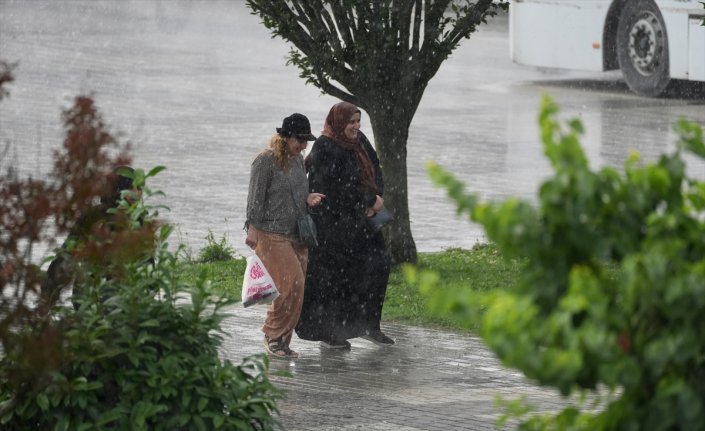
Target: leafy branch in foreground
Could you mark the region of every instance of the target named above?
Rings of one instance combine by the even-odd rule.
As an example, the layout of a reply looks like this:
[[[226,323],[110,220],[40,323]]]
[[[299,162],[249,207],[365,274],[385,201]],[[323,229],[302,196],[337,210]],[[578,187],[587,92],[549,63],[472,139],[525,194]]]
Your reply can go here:
[[[624,173],[608,167],[592,172],[579,142],[583,125],[575,119],[562,126],[556,119],[558,108],[548,97],[544,99],[539,117],[545,152],[555,173],[540,186],[538,206],[514,198],[498,203],[480,203],[476,196],[464,192],[462,184],[440,167],[431,163],[428,171],[435,182],[445,187],[462,212],[485,227],[488,238],[498,245],[504,257],[527,262],[515,284],[482,300],[486,309],[473,309],[481,320],[480,335],[506,365],[516,368],[539,383],[557,388],[565,396],[578,394],[582,400],[592,400],[598,404],[572,406],[554,414],[523,416],[522,430],[572,429],[583,430],[645,429],[654,430],[701,430],[705,419],[705,279],[705,183],[687,176],[683,151],[705,159],[702,128],[682,120],[673,127],[678,139],[675,152],[661,155],[656,163],[643,164],[635,154],[624,163]],[[448,295],[446,308],[462,308],[470,306]],[[511,403],[509,413],[524,414],[525,410]]]
[[[118,174],[130,177],[134,188],[122,191],[119,204],[91,218],[97,200],[114,192],[116,182],[115,167],[128,164],[130,156],[107,129],[91,98],[81,96],[64,113],[66,136],[63,147],[56,152],[54,168],[49,180],[22,179],[10,168],[0,179],[0,338],[3,344],[0,359],[0,427],[4,430],[168,430],[181,429],[270,430],[278,426],[276,401],[283,395],[268,381],[268,357],[260,355],[245,358],[239,366],[218,357],[224,334],[221,325],[233,300],[212,294],[205,273],[189,284],[178,278],[179,253],[170,252],[167,242],[172,228],[156,219],[159,207],[148,205],[144,200],[161,193],[150,189],[146,182],[164,168],[157,167],[149,171],[117,169]],[[69,261],[67,283],[59,283],[57,295],[43,295],[43,282],[48,278],[32,252],[33,247],[56,245],[57,236],[74,232],[78,225],[83,232],[56,249]]]

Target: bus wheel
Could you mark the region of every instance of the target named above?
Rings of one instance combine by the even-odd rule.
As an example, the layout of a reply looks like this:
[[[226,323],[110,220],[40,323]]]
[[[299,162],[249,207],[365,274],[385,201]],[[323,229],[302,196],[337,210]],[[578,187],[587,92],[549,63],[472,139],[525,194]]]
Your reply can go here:
[[[624,79],[632,91],[641,95],[654,97],[662,94],[669,83],[669,62],[668,43],[666,29],[662,15],[653,0],[629,0],[625,6],[620,16],[617,38],[617,47],[619,63]]]

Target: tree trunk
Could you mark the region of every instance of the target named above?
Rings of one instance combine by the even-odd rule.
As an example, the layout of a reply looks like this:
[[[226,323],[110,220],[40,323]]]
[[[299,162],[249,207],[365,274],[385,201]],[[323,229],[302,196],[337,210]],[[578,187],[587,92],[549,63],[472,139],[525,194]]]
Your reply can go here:
[[[417,263],[417,249],[410,229],[407,176],[406,149],[410,119],[404,118],[407,114],[399,110],[390,109],[389,101],[380,101],[385,105],[380,108],[370,107],[368,112],[374,136],[375,144],[382,167],[385,182],[384,199],[385,205],[394,215],[394,219],[384,230],[386,242],[390,250],[393,264],[406,263]]]

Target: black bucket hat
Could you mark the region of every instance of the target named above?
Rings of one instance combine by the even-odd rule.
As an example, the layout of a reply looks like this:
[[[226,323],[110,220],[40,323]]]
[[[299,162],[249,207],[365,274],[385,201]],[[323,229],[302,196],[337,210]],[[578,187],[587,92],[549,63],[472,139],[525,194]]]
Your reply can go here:
[[[276,129],[277,133],[285,137],[290,137],[292,136],[309,141],[317,140],[316,138],[311,132],[310,122],[307,117],[302,114],[295,113],[283,119],[282,127]]]

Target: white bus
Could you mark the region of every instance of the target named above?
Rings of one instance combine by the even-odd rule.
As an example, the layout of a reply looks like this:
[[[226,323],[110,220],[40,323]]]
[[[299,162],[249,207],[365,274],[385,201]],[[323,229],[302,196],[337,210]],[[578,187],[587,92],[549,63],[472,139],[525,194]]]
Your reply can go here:
[[[702,0],[511,0],[509,17],[510,49],[512,59],[515,63],[540,67],[561,68],[591,71],[602,71],[619,69],[632,92],[646,96],[660,96],[672,80],[705,81],[705,28],[702,24],[705,17],[705,10]]]

